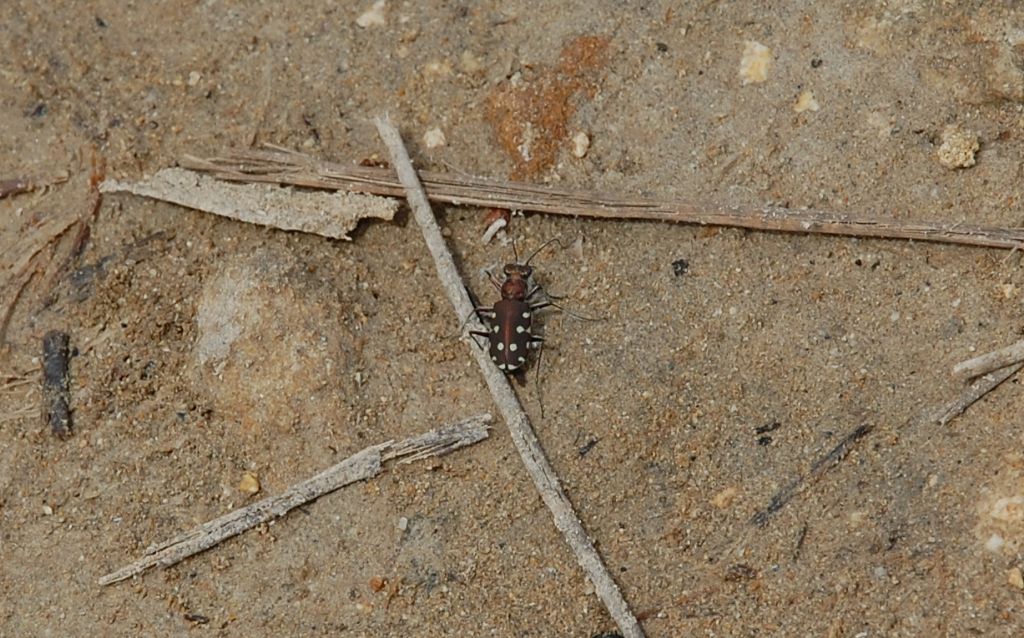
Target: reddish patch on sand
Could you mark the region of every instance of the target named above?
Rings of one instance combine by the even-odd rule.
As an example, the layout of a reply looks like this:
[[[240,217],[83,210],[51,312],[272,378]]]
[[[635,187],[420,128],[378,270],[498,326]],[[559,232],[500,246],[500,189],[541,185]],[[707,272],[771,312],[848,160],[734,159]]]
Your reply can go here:
[[[556,67],[540,69],[532,80],[515,85],[505,81],[495,89],[488,98],[486,117],[494,129],[499,143],[515,163],[511,178],[520,179],[535,176],[555,164],[559,149],[567,147],[568,123],[578,107],[578,99],[591,99],[598,88],[606,62],[606,55],[610,39],[606,36],[585,35],[576,37],[564,46]]]

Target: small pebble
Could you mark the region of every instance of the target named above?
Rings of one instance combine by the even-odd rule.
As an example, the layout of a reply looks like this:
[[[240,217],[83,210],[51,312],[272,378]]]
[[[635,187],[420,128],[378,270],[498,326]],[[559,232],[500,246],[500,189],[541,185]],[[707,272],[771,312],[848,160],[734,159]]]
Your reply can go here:
[[[712,497],[711,501],[714,506],[720,509],[726,509],[734,502],[738,494],[738,489],[735,487],[728,487]]]
[[[584,257],[584,239],[582,235],[578,235],[570,246],[570,253],[576,261],[583,261]]]
[[[249,495],[254,495],[260,492],[261,486],[257,476],[251,472],[245,472],[242,477],[238,485],[238,489],[243,493]]]
[[[194,87],[200,83],[202,76],[198,71],[193,70],[189,74],[187,82],[190,87]]]
[[[1024,521],[1024,496],[1016,495],[1015,496],[1002,498],[996,501],[989,515],[995,519],[1007,522],[1017,522]]]
[[[42,507],[42,512],[45,516],[49,516],[53,515],[53,508],[50,506],[46,504],[45,503]]]
[[[585,157],[589,149],[591,142],[587,133],[581,131],[575,134],[572,139],[572,154],[577,158],[581,158]]]
[[[1024,590],[1024,575],[1020,567],[1014,567],[1007,571],[1007,583],[1016,588]]]
[[[796,113],[802,113],[808,111],[816,112],[821,107],[811,91],[803,91],[799,96],[793,108]]]
[[[739,74],[743,85],[754,83],[760,83],[766,81],[773,64],[772,51],[771,49],[755,41],[746,41],[740,65]]]
[[[382,26],[386,25],[386,4],[385,0],[377,0],[370,9],[366,11],[357,18],[356,23],[360,28],[368,28],[374,26]]]
[[[1005,546],[1005,540],[998,534],[994,534],[985,542],[985,549],[990,552],[997,553]]]
[[[479,59],[470,51],[466,50],[460,55],[460,63],[463,70],[467,73],[473,73],[481,69],[482,65]]]
[[[399,517],[397,524],[397,529],[404,532],[408,529],[409,520],[405,517]]]
[[[688,260],[684,258],[680,258],[672,263],[672,267],[674,276],[678,277],[686,274],[689,268],[689,264]]]
[[[379,592],[383,590],[387,584],[387,580],[384,578],[379,576],[375,576],[370,579],[369,584],[371,590],[375,592]]]
[[[980,142],[977,134],[964,128],[957,124],[950,124],[944,129],[941,137],[942,143],[937,152],[939,162],[947,168],[952,170],[974,166],[976,162],[975,154],[980,148]]]
[[[446,145],[446,137],[442,130],[437,126],[426,131],[423,137],[423,141],[426,148],[431,149],[442,147]]]

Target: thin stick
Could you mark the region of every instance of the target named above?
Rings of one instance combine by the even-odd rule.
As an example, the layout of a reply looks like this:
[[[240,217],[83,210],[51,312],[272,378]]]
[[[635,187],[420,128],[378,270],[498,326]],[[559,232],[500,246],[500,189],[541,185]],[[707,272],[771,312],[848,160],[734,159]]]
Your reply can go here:
[[[937,415],[933,417],[933,421],[944,426],[963,413],[972,405],[988,393],[993,390],[1024,367],[1024,363],[1018,363],[993,372],[977,379],[959,397],[943,407]]]
[[[70,336],[64,332],[53,330],[45,334],[42,343],[42,368],[43,372],[42,391],[43,396],[42,407],[43,422],[49,426],[52,434],[60,438],[66,438],[72,434],[72,420],[70,402],[69,362],[70,354]]]
[[[1024,361],[1024,339],[1006,347],[981,355],[957,364],[953,369],[953,374],[958,377],[968,379],[980,376],[1001,368]]]
[[[873,426],[862,425],[843,438],[835,447],[816,461],[806,475],[799,475],[774,494],[765,508],[759,511],[751,518],[750,523],[758,527],[764,527],[772,516],[778,512],[809,484],[817,480],[827,471],[848,455],[854,443],[872,431]],[[978,379],[953,400],[934,413],[918,416],[915,423],[935,423],[944,426],[963,413],[976,402],[1024,367],[1024,363],[1019,363]]]
[[[149,546],[142,559],[98,579],[99,585],[107,585],[135,576],[156,565],[170,566],[258,525],[283,516],[292,509],[352,483],[374,477],[381,471],[382,462],[406,456],[408,461],[444,454],[482,440],[488,436],[487,425],[491,420],[491,415],[480,415],[397,443],[389,442],[369,447],[310,478],[289,488],[282,494],[267,498],[208,522],[158,545]]]
[[[782,509],[787,503],[807,486],[817,481],[830,469],[837,466],[849,453],[855,443],[872,431],[873,426],[866,424],[857,427],[847,435],[827,453],[814,462],[810,469],[806,474],[798,476],[772,496],[767,507],[755,514],[750,520],[750,524],[759,527],[764,527],[772,516]]]
[[[484,350],[467,337],[469,331],[482,329],[453,259],[446,245],[400,135],[388,119],[379,117],[375,121],[380,136],[387,147],[413,213],[435,262],[441,282],[455,310],[457,320],[468,316],[463,335],[477,361],[493,397],[510,431],[511,437],[531,478],[554,519],[555,524],[566,540],[622,634],[626,638],[643,637],[643,632],[579,520],[553,469],[550,465],[525,413],[507,379],[492,363]]]
[[[772,206],[726,206],[689,200],[662,200],[646,197],[629,197],[525,183],[494,180],[448,173],[420,171],[419,176],[430,200],[453,204],[541,212],[561,215],[645,220],[734,227],[768,231],[917,240],[942,243],[1015,249],[1024,246],[1024,229],[928,221],[907,221],[855,213],[842,213],[820,210],[798,210]],[[405,190],[390,168],[354,166],[321,161],[307,155],[278,147],[268,147],[264,150],[243,151],[206,159],[186,155],[179,163],[185,167],[210,173],[222,179],[243,182],[264,182],[401,197]]]

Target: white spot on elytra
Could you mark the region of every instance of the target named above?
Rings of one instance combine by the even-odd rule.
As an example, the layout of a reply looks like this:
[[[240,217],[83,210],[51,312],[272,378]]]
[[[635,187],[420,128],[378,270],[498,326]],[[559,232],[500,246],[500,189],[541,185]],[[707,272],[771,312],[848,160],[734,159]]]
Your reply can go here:
[[[496,347],[498,351],[503,351],[504,349],[504,343],[499,342]]]
[[[491,356],[491,360],[496,363],[497,363],[497,357],[495,356]]]
[[[519,356],[518,358],[518,362],[521,364],[525,363],[525,357],[523,356]]]
[[[493,328],[492,327],[494,333],[498,333],[499,331],[499,327],[498,325],[494,325]]]
[[[524,319],[528,319],[531,317],[531,313],[528,311],[524,312],[523,312],[522,316]]]
[[[516,327],[516,331],[519,335],[527,331],[526,330],[525,327],[521,325],[517,325]]]
[[[511,343],[509,346],[509,351],[511,352],[515,352],[518,348],[517,344],[515,343]]]

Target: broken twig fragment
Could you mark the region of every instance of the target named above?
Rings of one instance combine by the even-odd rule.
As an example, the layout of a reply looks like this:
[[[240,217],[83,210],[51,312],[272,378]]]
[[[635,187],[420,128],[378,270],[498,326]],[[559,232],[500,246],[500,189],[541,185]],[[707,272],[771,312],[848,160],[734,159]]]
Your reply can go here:
[[[61,438],[66,438],[71,434],[72,422],[71,418],[69,370],[70,346],[69,336],[65,333],[54,330],[45,334],[42,344],[42,365],[43,371],[42,394],[42,414],[44,423],[48,424],[52,433]]]
[[[159,171],[150,179],[135,183],[126,183],[113,180],[104,181],[99,188],[102,193],[124,192],[168,202],[241,221],[280,229],[306,232],[337,239],[349,239],[348,233],[354,229],[359,220],[365,218],[392,219],[399,203],[391,199],[352,193],[333,193],[300,191],[267,184],[231,184],[186,169],[170,168]]]
[[[944,426],[963,413],[972,405],[1019,371],[1024,367],[1024,363],[1018,363],[995,371],[978,378],[957,398],[945,406],[941,410],[932,420],[938,424]]]
[[[312,477],[293,486],[280,495],[272,496],[208,522],[158,545],[150,546],[140,560],[100,578],[99,585],[108,585],[137,575],[154,566],[170,566],[258,525],[283,516],[291,510],[347,485],[376,476],[381,470],[384,462],[405,457],[409,461],[446,454],[457,449],[479,442],[488,436],[487,427],[491,420],[491,415],[478,415],[439,429],[395,443],[389,442],[369,447]]]
[[[969,379],[984,375],[995,370],[1024,361],[1024,339],[1009,346],[990,352],[986,353],[960,363],[953,367],[953,374],[960,378]]]
[[[839,464],[851,451],[855,443],[872,431],[874,426],[867,424],[859,426],[849,433],[836,445],[828,452],[815,461],[808,472],[793,479],[785,486],[773,495],[767,507],[755,514],[750,521],[753,526],[764,527],[772,516],[782,509],[788,502],[807,486],[821,478],[826,472]]]
[[[910,221],[851,212],[788,208],[776,206],[730,206],[693,200],[667,200],[560,188],[544,185],[497,180],[421,170],[418,174],[429,200],[465,206],[492,207],[573,216],[622,219],[639,219],[795,233],[919,240],[940,243],[1019,249],[1024,248],[1024,228],[981,226],[925,220]],[[314,188],[403,197],[404,190],[392,169],[378,167],[354,166],[317,160],[311,156],[279,147],[268,147],[261,150],[232,152],[225,156],[206,159],[189,156],[182,158],[181,165],[230,181],[287,184]]]
[[[29,192],[35,189],[35,182],[29,178],[25,177],[5,179],[0,180],[0,199],[24,193]]]
[[[529,420],[505,376],[491,361],[486,350],[467,340],[493,397],[500,410],[527,471],[552,515],[556,525],[625,638],[642,638],[643,632],[574,511],[532,428]],[[381,139],[386,144],[416,221],[420,225],[427,246],[435,262],[439,278],[454,308],[457,319],[462,321],[466,331],[482,329],[452,256],[448,249],[398,130],[386,118],[378,117],[375,121]]]

